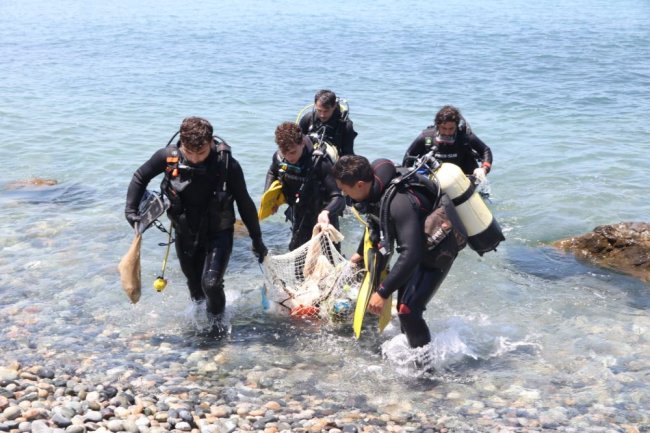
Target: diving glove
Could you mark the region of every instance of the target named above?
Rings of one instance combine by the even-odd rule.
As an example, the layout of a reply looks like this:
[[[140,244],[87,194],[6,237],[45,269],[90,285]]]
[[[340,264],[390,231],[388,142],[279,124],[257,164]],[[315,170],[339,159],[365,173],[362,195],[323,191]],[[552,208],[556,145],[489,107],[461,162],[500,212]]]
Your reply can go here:
[[[253,242],[252,249],[260,264],[264,261],[264,257],[268,254],[268,250],[263,242],[261,238],[257,239],[254,239]]]
[[[131,227],[135,228],[136,223],[140,222],[141,216],[136,212],[132,211],[128,211],[124,213],[127,221],[131,226]]]

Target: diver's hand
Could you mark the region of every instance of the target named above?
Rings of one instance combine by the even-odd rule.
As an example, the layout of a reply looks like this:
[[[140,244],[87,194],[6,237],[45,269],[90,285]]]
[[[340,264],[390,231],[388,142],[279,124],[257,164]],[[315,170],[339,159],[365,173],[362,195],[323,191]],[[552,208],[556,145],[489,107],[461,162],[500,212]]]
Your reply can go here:
[[[363,256],[358,253],[354,253],[351,257],[350,260],[351,264],[355,267],[363,266]]]
[[[263,242],[261,238],[257,239],[254,239],[253,242],[252,249],[260,264],[263,262],[265,257],[268,253],[268,250]]]
[[[141,216],[136,212],[132,211],[127,211],[126,210],[125,215],[127,221],[131,226],[131,227],[135,228],[137,223],[141,220]]]
[[[328,210],[324,210],[318,215],[318,219],[317,222],[323,224],[330,224],[329,213],[329,211]]]
[[[473,172],[473,174],[476,179],[476,183],[478,184],[484,182],[486,179],[486,169],[482,167],[478,167],[480,168],[476,168]]]
[[[374,314],[379,315],[382,311],[386,300],[378,293],[374,292],[371,296],[368,306],[368,311]]]

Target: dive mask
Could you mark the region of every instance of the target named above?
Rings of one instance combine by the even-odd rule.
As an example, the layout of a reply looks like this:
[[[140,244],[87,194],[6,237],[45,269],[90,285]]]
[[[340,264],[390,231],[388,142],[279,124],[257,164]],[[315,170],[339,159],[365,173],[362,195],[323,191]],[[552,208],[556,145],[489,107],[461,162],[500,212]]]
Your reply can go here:
[[[452,135],[442,135],[438,132],[436,132],[435,140],[437,144],[441,144],[446,145],[452,144],[455,142],[457,133],[455,133]]]

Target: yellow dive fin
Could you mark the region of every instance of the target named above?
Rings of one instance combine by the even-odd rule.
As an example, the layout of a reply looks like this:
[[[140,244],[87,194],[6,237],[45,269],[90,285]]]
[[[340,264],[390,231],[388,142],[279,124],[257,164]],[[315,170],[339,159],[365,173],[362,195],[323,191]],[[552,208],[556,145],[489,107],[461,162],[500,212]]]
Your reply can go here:
[[[364,264],[366,269],[366,273],[358,294],[353,323],[354,334],[357,339],[360,337],[361,330],[364,318],[371,295],[376,290],[380,283],[386,275],[385,264],[386,261],[382,254],[373,245],[370,239],[370,232],[367,226],[364,235]],[[390,320],[391,316],[392,301],[392,297],[386,301],[380,317],[380,322],[379,327],[382,332]]]
[[[366,226],[364,233],[363,253],[364,257],[364,264],[366,271],[365,275],[358,293],[353,322],[353,329],[356,338],[359,339],[362,325],[370,297],[372,293],[370,272],[368,272],[369,262],[369,252],[372,248],[372,243],[370,240],[370,235],[369,228]]]
[[[370,274],[366,273],[358,294],[357,300],[355,308],[353,324],[353,328],[354,334],[356,339],[359,339],[361,331],[363,321],[372,291],[370,287]]]
[[[279,180],[275,180],[263,194],[258,211],[258,218],[260,221],[268,217],[276,212],[279,206],[286,203],[286,199],[282,191],[282,185]]]

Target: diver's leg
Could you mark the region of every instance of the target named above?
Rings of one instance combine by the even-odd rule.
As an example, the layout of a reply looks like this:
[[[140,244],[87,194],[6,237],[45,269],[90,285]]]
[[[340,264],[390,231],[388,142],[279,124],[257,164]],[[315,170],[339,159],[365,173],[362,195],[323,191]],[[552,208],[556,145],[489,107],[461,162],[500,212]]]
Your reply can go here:
[[[312,234],[313,228],[316,222],[316,219],[312,218],[308,215],[303,218],[299,218],[300,222],[298,225],[294,225],[294,227],[292,230],[292,237],[289,246],[289,250],[292,251],[298,248],[310,240]]]
[[[224,290],[224,277],[232,250],[233,246],[233,229],[219,231],[209,242],[203,266],[202,279],[201,283],[203,292],[207,300],[207,311],[214,315],[218,315],[224,312],[226,301]]]
[[[423,317],[426,306],[438,289],[446,276],[451,266],[451,262],[445,269],[427,269],[420,266],[412,276],[398,297],[398,315],[402,330],[406,335],[408,342],[411,347],[421,347],[427,344],[431,341],[430,333],[426,322]]]
[[[198,301],[206,298],[201,287],[201,276],[203,263],[205,254],[202,248],[198,248],[194,245],[195,235],[186,227],[180,226],[176,226],[175,250],[180,264],[181,269],[186,278],[190,296],[193,301]]]

